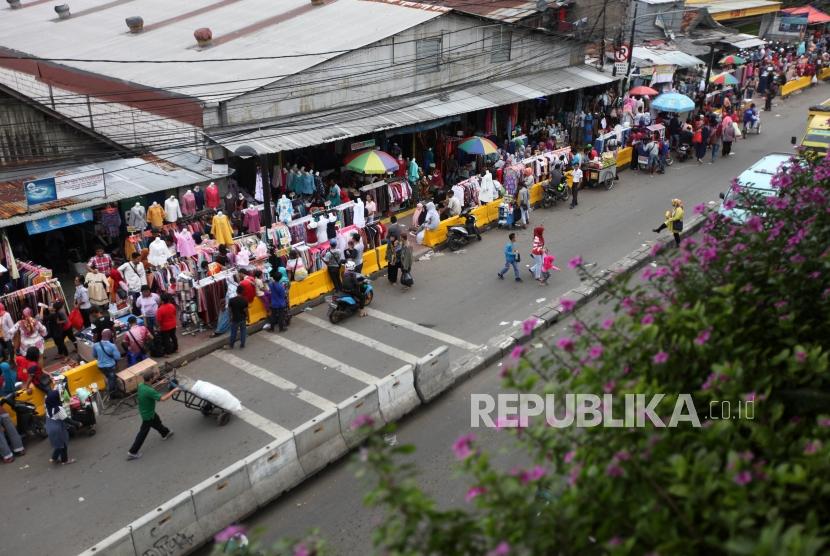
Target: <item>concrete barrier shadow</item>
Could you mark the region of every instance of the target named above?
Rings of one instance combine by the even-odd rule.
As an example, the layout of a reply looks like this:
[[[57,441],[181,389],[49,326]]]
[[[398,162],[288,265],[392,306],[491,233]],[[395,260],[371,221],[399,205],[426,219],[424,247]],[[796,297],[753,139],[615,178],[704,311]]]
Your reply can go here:
[[[337,408],[331,408],[320,415],[301,425],[293,431],[297,454],[300,466],[307,478],[341,456],[348,451],[347,445],[341,434],[339,417]]]
[[[355,428],[353,424],[358,417],[366,416],[371,418],[374,424],[372,428],[377,429],[383,426],[384,421],[380,411],[380,406],[377,386],[371,384],[346,400],[337,405],[341,434],[349,449],[355,447],[368,436],[368,430]]]
[[[380,412],[385,422],[390,423],[396,421],[417,407],[421,402],[415,389],[414,370],[413,365],[405,365],[380,381],[377,385]]]
[[[449,351],[447,346],[440,346],[419,360],[416,365],[414,375],[416,392],[423,403],[429,402],[448,388],[454,381],[453,374],[450,369]]]

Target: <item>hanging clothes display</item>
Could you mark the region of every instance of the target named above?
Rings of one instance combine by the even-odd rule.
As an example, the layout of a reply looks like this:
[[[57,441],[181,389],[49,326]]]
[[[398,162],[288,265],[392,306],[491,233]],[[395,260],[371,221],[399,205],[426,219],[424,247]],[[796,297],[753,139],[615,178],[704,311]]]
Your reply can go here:
[[[236,199],[230,191],[225,196],[223,202],[223,209],[226,214],[232,217],[234,213],[236,204]]]
[[[220,204],[220,197],[218,188],[215,183],[210,183],[205,190],[205,205],[209,208],[215,210],[219,208]]]
[[[228,217],[228,216],[220,212],[220,213],[214,216],[212,220],[211,231],[215,240],[220,244],[231,245],[233,244],[233,235]]]
[[[190,257],[196,255],[196,250],[195,241],[191,233],[187,230],[183,230],[175,232],[176,246],[178,254],[183,257]]]
[[[481,203],[488,203],[493,201],[498,198],[498,193],[492,175],[489,170],[486,170],[480,181],[479,194],[479,199]]]
[[[250,207],[243,211],[242,224],[249,233],[257,233],[261,230],[260,215],[260,211],[255,207]]]
[[[258,168],[256,173],[255,186],[255,191],[254,196],[255,200],[261,203],[264,202],[263,189],[263,182],[262,173],[260,168]]]
[[[110,238],[118,238],[120,235],[120,230],[122,222],[120,212],[116,207],[108,207],[99,212],[99,221],[104,235]]]
[[[195,203],[197,212],[203,210],[205,206],[205,195],[199,186],[195,186],[193,190]]]
[[[138,230],[143,230],[147,228],[146,212],[145,208],[141,204],[137,203],[126,212],[126,223],[128,227]]]
[[[362,199],[359,198],[355,200],[354,209],[354,220],[353,222],[356,227],[361,228],[365,227],[366,222],[365,215],[365,206]]]
[[[32,309],[33,313],[37,313],[38,307],[40,303],[51,306],[56,301],[63,301],[66,306],[66,302],[63,291],[58,279],[54,278],[43,282],[20,289],[0,297],[0,301],[12,318],[13,322],[19,321],[22,317],[23,309],[28,308]],[[11,337],[6,339],[11,342]]]
[[[162,239],[157,237],[149,246],[149,252],[148,261],[155,266],[164,266],[169,258],[173,255],[167,246],[166,242]]]
[[[291,200],[284,195],[277,201],[277,208],[278,218],[282,223],[288,224],[292,220],[293,210],[293,206]]]
[[[177,222],[178,219],[182,217],[182,213],[180,209],[180,205],[178,199],[172,196],[165,200],[164,209],[165,217],[165,221],[173,223]]]
[[[191,190],[187,190],[182,196],[180,206],[182,215],[187,216],[191,216],[195,214],[197,210],[196,203],[196,198],[194,192]]]
[[[147,212],[147,220],[151,223],[152,227],[157,229],[162,227],[164,223],[164,215],[165,217],[164,209],[158,203],[154,202],[149,208]]]

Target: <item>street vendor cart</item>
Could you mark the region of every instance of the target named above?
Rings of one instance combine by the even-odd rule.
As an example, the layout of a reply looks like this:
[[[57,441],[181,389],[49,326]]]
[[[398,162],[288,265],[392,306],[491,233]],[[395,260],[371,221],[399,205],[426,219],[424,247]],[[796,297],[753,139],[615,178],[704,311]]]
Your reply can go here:
[[[612,189],[617,176],[617,171],[616,158],[613,152],[604,152],[599,160],[587,163],[585,171],[585,183],[587,187],[592,188],[603,186],[608,190]]]

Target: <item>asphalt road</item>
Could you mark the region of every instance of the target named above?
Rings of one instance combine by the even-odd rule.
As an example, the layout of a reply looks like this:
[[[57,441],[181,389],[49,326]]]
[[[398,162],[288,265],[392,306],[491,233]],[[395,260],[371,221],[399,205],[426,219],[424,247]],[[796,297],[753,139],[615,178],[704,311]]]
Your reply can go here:
[[[532,213],[532,225],[545,224],[547,242],[561,263],[578,254],[604,268],[624,254],[653,239],[652,228],[658,225],[671,197],[683,198],[688,210],[700,203],[715,200],[733,177],[769,152],[791,152],[790,137],[802,135],[808,106],[824,100],[830,88],[820,86],[777,106],[772,114],[762,113],[763,133],[735,143],[735,156],[700,166],[694,162],[675,163],[665,175],[652,178],[625,171],[613,191],[585,191],[580,194],[580,208],[571,211],[564,207]],[[555,275],[551,286],[543,288],[530,281],[520,284],[496,281],[494,274],[501,260],[500,251],[506,232],[489,232],[482,243],[459,255],[448,254],[417,265],[415,275],[418,286],[402,300],[384,290],[378,301],[395,304],[388,308],[415,320],[478,342],[495,334],[509,323],[526,318],[539,303],[553,299],[577,283],[575,272],[565,271]],[[266,542],[285,536],[297,536],[316,527],[338,555],[370,554],[372,532],[380,517],[378,511],[365,508],[361,502],[367,486],[354,478],[354,463],[345,460],[333,465],[248,520],[245,525],[260,533]],[[462,505],[468,484],[452,471],[455,460],[449,447],[457,437],[469,431],[469,400],[472,393],[496,394],[501,387],[497,364],[479,373],[403,421],[397,433],[397,442],[414,444],[417,448],[414,460],[421,471],[420,484],[444,506]],[[511,437],[497,431],[476,429],[478,437],[509,462]],[[519,243],[527,253],[530,234],[519,233]],[[582,311],[602,311],[595,302]],[[561,332],[561,324],[549,332],[552,336]]]
[[[158,411],[167,426],[178,434],[168,443],[151,431],[139,461],[126,462],[125,455],[139,424],[134,408],[101,418],[98,436],[72,440],[69,454],[79,462],[66,467],[50,467],[48,442],[32,443],[26,456],[0,468],[5,497],[2,554],[76,554],[141,515],[348,397],[365,386],[440,345],[448,345],[455,362],[577,284],[577,274],[566,270],[553,276],[549,287],[539,287],[524,269],[525,283],[497,280],[496,273],[502,265],[507,231],[496,230],[483,234],[483,240],[458,253],[439,253],[414,265],[415,287],[405,292],[379,279],[370,317],[349,319],[336,328],[328,327],[324,306],[295,317],[286,334],[259,333],[251,337],[245,350],[220,351],[186,365],[181,374],[222,385],[239,398],[245,409],[224,428],[171,400],[160,405]],[[580,206],[572,211],[565,206],[532,212],[531,225],[545,224],[548,245],[561,264],[577,254],[603,268],[654,238],[651,229],[659,223],[672,197],[684,198],[687,207],[715,199],[733,177],[769,151],[789,151],[789,136],[802,134],[807,107],[826,98],[829,88],[822,86],[798,96],[776,109],[780,117],[764,114],[764,134],[736,144],[736,155],[713,165],[676,164],[663,176],[650,177],[626,170],[613,191],[590,190],[580,193]],[[251,522],[266,527],[271,538],[319,526],[342,554],[365,554],[374,517],[361,507],[362,490],[344,465],[335,465],[256,516]],[[419,446],[418,460],[426,471],[423,484],[447,501],[458,501],[465,488],[448,473],[448,445],[466,426],[468,393],[495,391],[499,383],[492,372],[484,372],[406,420],[400,437]],[[519,245],[525,256],[530,248],[531,232],[519,232]]]

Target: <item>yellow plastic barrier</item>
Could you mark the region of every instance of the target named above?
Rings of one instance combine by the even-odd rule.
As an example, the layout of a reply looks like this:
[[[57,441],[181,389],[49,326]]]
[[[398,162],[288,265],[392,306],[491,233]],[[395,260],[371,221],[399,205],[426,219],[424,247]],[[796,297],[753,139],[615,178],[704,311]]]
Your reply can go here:
[[[380,267],[377,256],[377,249],[370,250],[364,251],[363,258],[363,264],[362,268],[361,273],[368,276],[378,271]]]
[[[529,193],[530,193],[530,202],[531,206],[538,204],[542,201],[543,196],[543,192],[542,183],[538,182],[531,186]]]
[[[618,170],[622,168],[627,167],[631,164],[633,153],[633,147],[628,147],[622,148],[617,151],[616,162]]]
[[[463,225],[463,220],[459,217],[453,217],[440,222],[438,228],[434,230],[427,230],[424,235],[424,244],[430,247],[434,247],[446,241],[447,237],[447,231],[450,226]]]
[[[792,80],[788,82],[781,87],[781,96],[785,97],[797,91],[805,88],[810,86],[811,82],[811,76],[806,76],[796,79]]]
[[[267,309],[262,301],[259,297],[256,297],[253,302],[249,304],[248,319],[247,324],[250,325],[259,322],[267,317]]]
[[[822,80],[826,80],[826,79],[830,78],[830,67],[826,67],[821,70],[818,75],[818,78]]]
[[[376,252],[378,260],[378,268],[381,269],[386,268],[388,265],[386,258],[387,249],[389,245],[385,243],[380,246],[374,250]]]
[[[300,282],[292,282],[289,292],[289,303],[292,307],[318,297],[332,291],[334,287],[326,269],[309,274],[307,278]]]
[[[475,208],[471,211],[472,215],[476,218],[476,225],[479,227],[483,227],[491,222],[489,207],[486,205],[482,205]]]

